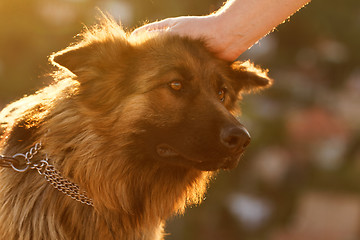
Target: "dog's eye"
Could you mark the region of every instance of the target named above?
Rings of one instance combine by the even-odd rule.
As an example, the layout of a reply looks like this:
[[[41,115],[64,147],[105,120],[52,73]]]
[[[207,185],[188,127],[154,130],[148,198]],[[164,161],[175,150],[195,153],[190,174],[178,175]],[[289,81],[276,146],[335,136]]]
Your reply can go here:
[[[218,91],[218,97],[221,102],[224,102],[225,98],[225,96],[226,90],[224,89],[222,89]]]
[[[182,89],[183,87],[182,82],[179,80],[175,80],[171,82],[170,81],[169,85],[172,89],[178,91]]]

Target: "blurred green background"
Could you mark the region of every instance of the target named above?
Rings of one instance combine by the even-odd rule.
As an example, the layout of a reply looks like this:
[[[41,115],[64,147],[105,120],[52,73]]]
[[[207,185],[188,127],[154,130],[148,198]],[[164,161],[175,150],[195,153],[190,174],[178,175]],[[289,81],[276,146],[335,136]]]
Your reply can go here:
[[[360,239],[360,48],[360,0],[331,1],[327,0],[315,0],[241,56],[240,59],[250,59],[259,65],[270,70],[270,76],[276,80],[274,86],[260,95],[245,97],[242,103],[243,114],[238,118],[249,129],[253,140],[242,161],[236,169],[220,173],[212,183],[205,200],[202,205],[188,209],[185,216],[175,217],[168,222],[166,229],[170,234],[165,238],[171,240],[290,240],[320,239],[333,240],[351,240]],[[222,1],[214,0],[5,0],[0,0],[0,107],[51,82],[46,76],[50,68],[46,56],[67,46],[82,28],[83,24],[90,25],[95,23],[96,7],[109,12],[116,18],[121,20],[129,30],[147,21],[182,15],[201,15],[214,11],[222,5]]]

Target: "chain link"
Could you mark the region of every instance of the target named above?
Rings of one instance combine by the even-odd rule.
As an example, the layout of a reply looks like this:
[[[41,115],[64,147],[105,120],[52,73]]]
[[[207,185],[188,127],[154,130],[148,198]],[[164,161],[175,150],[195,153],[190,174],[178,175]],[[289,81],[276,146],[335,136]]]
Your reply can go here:
[[[41,147],[41,143],[37,143],[25,154],[18,153],[12,156],[13,157],[8,157],[0,155],[0,166],[5,167],[9,167],[13,168],[16,172],[24,172],[30,169],[36,169],[40,175],[44,176],[44,177],[54,188],[75,200],[90,206],[94,206],[92,200],[87,195],[86,191],[80,189],[80,187],[76,184],[63,177],[60,173],[53,165],[49,164],[47,156],[45,159],[36,162],[32,162],[31,159],[40,151]],[[18,159],[19,157],[23,158],[26,163],[21,166]]]
[[[61,192],[75,200],[93,207],[93,204],[92,199],[90,199],[87,195],[86,191],[82,191],[78,185],[69,181],[69,180],[61,176],[61,174],[56,170],[54,166],[49,164],[47,160],[41,160],[39,165],[36,168],[39,174],[44,176],[45,179],[55,188]]]

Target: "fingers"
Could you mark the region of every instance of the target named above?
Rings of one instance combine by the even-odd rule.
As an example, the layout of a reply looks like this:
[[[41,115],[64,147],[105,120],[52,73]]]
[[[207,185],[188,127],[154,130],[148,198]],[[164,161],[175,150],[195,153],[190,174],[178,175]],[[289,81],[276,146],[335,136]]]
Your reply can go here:
[[[219,33],[219,28],[215,27],[217,23],[215,19],[210,16],[187,16],[185,17],[169,18],[161,21],[150,23],[136,29],[131,33],[130,37],[136,37],[140,34],[145,32],[154,33],[168,32],[172,34],[176,34],[180,36],[186,36],[195,39],[201,38],[206,39],[207,43],[207,47],[212,51],[220,58],[229,61],[233,61],[245,50],[234,48],[233,44],[237,40],[233,40],[231,34],[226,35]]]
[[[168,30],[176,24],[173,20],[173,19],[169,18],[171,19],[167,19],[160,21],[155,22],[148,24],[147,24],[134,30],[131,34],[131,36],[135,36],[142,32],[147,31],[166,31]]]

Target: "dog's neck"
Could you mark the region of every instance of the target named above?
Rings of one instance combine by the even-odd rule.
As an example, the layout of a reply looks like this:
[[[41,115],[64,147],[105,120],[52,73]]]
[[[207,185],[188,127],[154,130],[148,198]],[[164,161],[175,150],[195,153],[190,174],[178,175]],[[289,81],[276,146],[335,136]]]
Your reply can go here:
[[[146,180],[148,176],[143,178],[139,177],[141,174],[133,176],[133,182],[129,184],[127,190],[118,190],[123,194],[118,196],[118,206],[106,206],[107,202],[102,202],[100,207],[97,212],[104,217],[108,226],[117,234],[123,234],[123,232],[129,232],[129,234],[137,234],[145,232],[149,233],[158,234],[162,229],[162,225],[169,216],[179,213],[182,213],[187,205],[199,203],[202,199],[206,189],[206,184],[208,181],[210,173],[190,170],[184,170],[180,171],[172,169],[165,169],[162,171],[158,170],[153,172],[152,180]],[[95,208],[97,211],[97,199],[95,199]],[[195,187],[198,193],[193,192]],[[100,202],[104,199],[98,199]],[[148,229],[154,229],[151,231]]]

